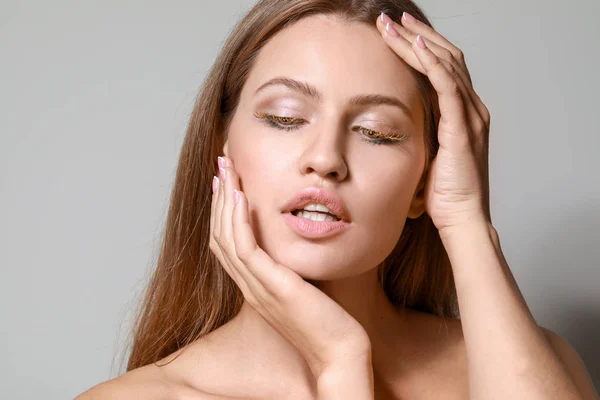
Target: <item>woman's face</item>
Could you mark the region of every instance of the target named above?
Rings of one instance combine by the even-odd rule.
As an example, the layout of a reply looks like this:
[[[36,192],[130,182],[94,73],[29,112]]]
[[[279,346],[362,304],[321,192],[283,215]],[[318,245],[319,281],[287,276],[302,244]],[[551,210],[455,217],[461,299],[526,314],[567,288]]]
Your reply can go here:
[[[274,260],[287,266],[306,279],[331,280],[357,275],[377,266],[390,254],[401,234],[407,217],[415,218],[424,211],[422,192],[415,196],[424,168],[423,111],[417,86],[408,66],[382,40],[376,28],[363,24],[350,24],[332,17],[319,15],[302,19],[272,38],[260,51],[242,91],[239,105],[232,120],[224,152],[233,162],[240,179],[241,189],[248,198],[251,223],[258,243]],[[301,190],[308,187],[323,188],[340,196],[351,217],[346,229],[332,236],[316,239],[303,236],[289,226],[283,212],[286,204]],[[321,96],[312,96],[282,84],[268,85],[255,94],[259,87],[276,77],[283,77],[310,85]],[[407,109],[388,104],[357,104],[349,100],[358,95],[379,95],[394,98],[405,105]],[[370,131],[398,137],[406,135],[405,141],[377,144]],[[284,130],[270,125],[264,114],[294,118],[294,120],[276,120],[274,124],[294,126],[295,130]]]

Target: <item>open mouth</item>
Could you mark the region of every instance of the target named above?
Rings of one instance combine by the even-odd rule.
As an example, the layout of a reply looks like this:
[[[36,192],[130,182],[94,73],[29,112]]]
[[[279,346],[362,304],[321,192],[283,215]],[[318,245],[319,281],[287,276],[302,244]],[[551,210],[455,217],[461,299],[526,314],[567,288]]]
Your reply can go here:
[[[306,207],[302,209],[296,209],[282,214],[285,221],[296,233],[303,237],[311,239],[322,239],[340,234],[351,226],[349,221],[338,217],[330,211],[305,210]]]
[[[340,218],[339,218],[333,214],[324,212],[316,211],[308,211],[301,209],[296,210],[292,210],[291,214],[297,217],[311,220],[317,222],[333,222],[340,221]]]

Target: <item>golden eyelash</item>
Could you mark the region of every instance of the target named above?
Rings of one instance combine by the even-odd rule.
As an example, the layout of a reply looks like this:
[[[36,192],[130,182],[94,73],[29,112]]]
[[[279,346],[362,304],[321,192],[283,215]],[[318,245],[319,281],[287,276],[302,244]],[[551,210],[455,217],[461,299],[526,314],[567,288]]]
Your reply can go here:
[[[379,132],[362,127],[359,128],[362,130],[368,132],[367,136],[371,138],[379,138],[392,141],[402,141],[406,139],[406,135],[400,136],[390,136],[382,134]]]
[[[373,130],[363,127],[359,127],[360,130],[368,132],[366,136],[370,138],[384,141],[395,142],[400,142],[406,140],[406,135],[398,136],[389,136]],[[264,113],[259,113],[255,113],[255,117],[262,119],[272,120],[280,122],[284,124],[290,124],[294,122],[302,119],[300,118],[275,116],[275,115]],[[289,126],[285,127],[284,125],[284,129],[289,129],[294,127]]]
[[[281,117],[264,113],[257,113],[254,115],[258,118],[265,119],[272,119],[285,123],[291,123],[295,121],[299,120],[299,118],[287,117]]]
[[[272,119],[281,122],[285,124],[289,124],[296,121],[300,120],[302,118],[284,117],[278,117],[277,115],[273,115],[264,113],[255,113],[254,116],[261,119]]]

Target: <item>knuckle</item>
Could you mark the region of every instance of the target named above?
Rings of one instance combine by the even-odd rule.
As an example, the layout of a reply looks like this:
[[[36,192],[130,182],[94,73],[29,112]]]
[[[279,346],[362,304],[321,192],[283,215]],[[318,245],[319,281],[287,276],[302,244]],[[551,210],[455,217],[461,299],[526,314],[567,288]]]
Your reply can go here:
[[[448,85],[448,93],[455,97],[459,97],[462,98],[461,91],[459,84],[454,80],[452,80]]]
[[[483,119],[484,120],[485,128],[488,129],[489,129],[491,123],[489,114],[486,114]]]
[[[453,64],[454,64],[454,58],[455,58],[452,52],[449,50],[445,48],[441,51],[444,53],[444,58],[446,59]]]
[[[442,61],[439,57],[434,57],[433,61],[432,59],[433,68],[436,69],[443,69],[444,67],[444,65]]]
[[[456,48],[453,54],[454,58],[460,61],[464,61],[464,54],[462,50],[458,48]]]
[[[479,134],[479,133],[484,131],[485,129],[485,125],[482,119],[480,118],[476,118],[473,124],[474,124],[474,128],[476,133]]]
[[[451,75],[455,80],[460,79],[461,79],[459,71],[457,66],[456,65],[451,63],[450,65],[449,63],[449,71]]]
[[[447,74],[449,74],[453,79],[457,79],[459,76],[457,70],[455,66],[452,62],[444,60],[442,63],[445,70]]]
[[[212,248],[217,251],[220,251],[222,246],[220,240],[218,236],[216,237],[212,237],[210,241],[210,245],[212,245]]]
[[[253,252],[248,250],[248,249],[244,247],[242,248],[236,248],[237,257],[245,264],[251,264]]]
[[[453,64],[453,67],[456,72],[456,77],[460,79],[463,79],[463,75],[467,75],[462,67],[459,63],[455,61]]]
[[[483,108],[483,115],[482,117],[486,126],[489,127],[490,123],[491,117],[490,113],[487,107],[485,105],[481,108]]]
[[[222,246],[221,249],[222,253],[227,256],[231,256],[231,249],[227,246]]]
[[[300,286],[299,286],[302,280],[299,275],[286,271],[282,271],[281,277],[280,294],[283,300],[292,298],[297,295]]]

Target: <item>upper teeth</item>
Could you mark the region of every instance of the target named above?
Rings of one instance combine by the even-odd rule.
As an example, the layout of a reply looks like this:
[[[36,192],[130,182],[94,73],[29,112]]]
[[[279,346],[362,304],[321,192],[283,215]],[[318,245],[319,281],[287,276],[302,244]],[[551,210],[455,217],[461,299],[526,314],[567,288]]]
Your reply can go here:
[[[309,219],[316,221],[336,221],[340,220],[335,214],[331,213],[329,209],[325,206],[321,204],[316,203],[312,203],[301,209],[299,209],[293,213],[298,217]],[[329,213],[331,215],[323,214],[325,213]]]
[[[304,210],[309,211],[319,211],[332,214],[329,209],[325,206],[321,204],[313,203],[311,203],[303,208]]]

